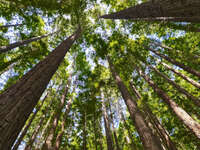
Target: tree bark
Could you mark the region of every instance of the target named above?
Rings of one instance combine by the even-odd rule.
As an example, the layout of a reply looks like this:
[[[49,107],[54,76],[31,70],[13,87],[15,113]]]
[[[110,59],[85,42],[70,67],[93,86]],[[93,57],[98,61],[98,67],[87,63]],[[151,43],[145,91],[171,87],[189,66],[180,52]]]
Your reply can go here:
[[[176,70],[170,66],[165,63],[161,62],[162,65],[176,74],[181,77],[186,81],[190,83],[197,88],[200,89],[200,83],[197,82],[183,74],[177,70]]]
[[[52,35],[56,33],[58,33],[58,31],[56,32],[52,32],[54,33],[47,34],[40,36],[31,38],[27,40],[17,41],[19,42],[12,43],[9,45],[5,46],[1,46],[0,49],[0,54],[3,53],[7,52],[17,47],[24,46],[22,45],[28,44],[32,42],[37,41],[41,39]]]
[[[197,136],[196,137],[200,139],[200,124],[193,119],[187,112],[180,107],[161,89],[147,76],[138,68],[137,69],[139,73],[146,81],[154,90],[157,94],[157,95],[161,97],[165,102],[177,116],[184,124],[186,126],[190,129],[192,133],[195,133],[193,134]]]
[[[188,22],[187,21],[189,20],[186,19],[185,21],[184,18],[190,18],[191,19],[190,22],[200,22],[200,16],[199,18],[200,13],[199,9],[200,5],[200,1],[196,0],[161,0],[153,0],[155,1],[150,1],[134,6],[118,12],[109,14],[110,15],[104,15],[99,18],[112,19],[146,19],[153,18],[151,19],[158,18],[162,18],[160,17],[169,18],[179,18],[183,19],[182,21]],[[176,20],[179,21],[181,21],[180,20]]]
[[[52,123],[50,127],[50,131],[44,144],[42,149],[47,150],[52,150],[54,148],[53,143],[53,138],[55,137],[56,129],[58,125],[58,123],[60,119],[62,112],[63,109],[65,104],[65,100],[68,93],[69,86],[69,82],[68,82],[65,87],[64,92],[62,95],[61,100],[60,98],[60,103],[56,111],[55,112]]]
[[[114,67],[109,58],[108,59],[108,60],[111,72],[112,72],[113,77],[115,80],[121,93],[124,100],[127,106],[132,120],[135,126],[138,133],[139,134],[144,147],[144,149],[149,150],[161,150],[163,149],[161,145],[160,141],[156,140],[159,138],[152,134],[151,130],[147,125],[145,122],[145,120],[141,112],[138,108],[136,103],[133,99],[128,90],[119,76],[116,72]]]
[[[31,150],[33,144],[36,139],[37,136],[42,126],[43,122],[45,118],[45,116],[44,114],[40,120],[39,124],[38,125],[35,129],[32,135],[30,140],[27,144],[24,150]]]
[[[199,77],[200,79],[200,72],[197,71],[192,69],[192,68],[189,67],[184,65],[184,64],[181,63],[176,61],[173,59],[169,58],[169,57],[162,54],[157,51],[152,49],[153,48],[144,47],[146,48],[157,55],[173,64],[180,67],[181,68],[186,71],[194,75],[195,76]]]
[[[144,102],[144,110],[146,115],[148,116],[150,121],[151,121],[153,126],[157,131],[160,137],[165,144],[165,146],[166,146],[168,150],[177,150],[177,149],[174,143],[172,142],[168,133],[165,129],[161,124],[159,120],[157,118],[152,112],[148,105],[146,105],[148,104]],[[133,83],[130,82],[130,85],[133,91],[136,95],[137,98],[140,99],[142,98],[140,94],[136,88],[133,84]]]
[[[22,24],[12,24],[8,25],[4,25],[0,26],[0,29],[5,28],[14,27],[24,25]]]
[[[28,130],[31,125],[32,122],[35,118],[38,112],[41,108],[43,106],[44,102],[48,95],[48,92],[47,94],[42,102],[42,104],[38,107],[34,113],[26,126],[22,132],[20,136],[14,146],[12,150],[17,150],[22,141]]]
[[[70,47],[79,36],[81,32],[79,28],[74,34],[65,40],[53,51],[42,61],[36,65],[36,66],[27,73],[15,84],[10,87],[0,95],[0,134],[1,132],[0,139],[0,149],[10,149],[10,148],[16,139],[18,135],[30,114],[33,110],[39,99],[49,82],[51,78],[64,58],[65,54],[69,51]]]
[[[154,67],[150,65],[146,64],[148,67],[152,69],[158,74],[166,80],[167,80],[168,83],[172,85],[180,92],[185,95],[185,96],[193,101],[193,103],[200,107],[200,99],[199,99],[196,97],[187,92],[184,88],[181,87],[173,81],[169,79],[166,75],[162,73]]]
[[[105,100],[104,96],[103,91],[101,93],[102,103],[103,117],[104,121],[104,125],[106,133],[107,148],[107,150],[113,150],[114,148],[114,143],[112,137],[112,135],[110,127],[108,115],[106,109]]]

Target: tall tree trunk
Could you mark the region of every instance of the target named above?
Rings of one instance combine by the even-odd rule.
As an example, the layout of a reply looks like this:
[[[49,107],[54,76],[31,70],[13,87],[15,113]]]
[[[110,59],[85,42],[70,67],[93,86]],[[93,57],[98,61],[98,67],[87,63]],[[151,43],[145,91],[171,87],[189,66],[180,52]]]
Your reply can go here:
[[[31,38],[27,40],[24,40],[13,43],[6,46],[1,46],[0,49],[0,54],[3,53],[7,52],[17,47],[24,46],[22,45],[28,44],[32,42],[37,41],[41,39],[52,35],[56,33],[59,33],[57,32],[52,32],[54,33],[47,34],[40,36]]]
[[[169,79],[166,75],[162,73],[154,67],[150,65],[146,64],[148,67],[152,69],[158,74],[166,80],[167,80],[169,84],[173,85],[178,91],[185,95],[185,96],[193,101],[193,103],[200,107],[200,99],[199,99],[196,97],[187,92],[184,88],[181,87],[173,81]]]
[[[24,25],[22,24],[12,24],[8,25],[4,25],[0,26],[0,29],[5,28],[14,27]]]
[[[154,1],[150,1],[137,5],[121,11],[107,15],[101,16],[101,18],[110,19],[137,19],[154,18],[152,19],[163,17],[167,19],[168,18],[179,18],[183,19],[182,21],[189,21],[187,20],[188,19],[184,20],[184,18],[189,18],[191,19],[190,22],[200,22],[200,16],[199,18],[200,13],[199,9],[200,5],[200,1],[196,0],[152,0]]]
[[[59,105],[57,109],[54,113],[54,115],[50,130],[50,131],[44,144],[42,149],[47,150],[49,150],[53,149],[53,138],[55,137],[56,129],[58,125],[58,123],[60,119],[60,117],[62,113],[62,111],[65,105],[65,100],[68,93],[69,86],[69,82],[68,82],[65,87],[64,92],[62,95],[62,97],[61,97]]]
[[[49,82],[51,78],[64,58],[66,53],[68,52],[71,46],[74,42],[79,36],[81,32],[79,28],[74,34],[65,40],[53,51],[42,61],[39,63],[32,69],[27,73],[15,84],[10,87],[0,95],[0,149],[10,149],[10,148],[16,139],[18,135],[25,123],[30,114],[33,110],[39,99]]]
[[[116,146],[116,150],[121,150],[119,145],[116,131],[114,125],[114,121],[113,117],[112,112],[110,101],[109,102],[110,116],[112,127],[112,129],[114,136]]]
[[[27,125],[25,127],[20,136],[17,140],[17,141],[14,146],[12,150],[17,150],[22,141],[28,130],[31,125],[32,122],[35,118],[38,112],[41,108],[43,106],[44,102],[48,95],[48,92],[47,94],[42,102],[42,103],[36,110],[33,114]]]
[[[39,123],[35,129],[31,137],[31,138],[27,144],[24,150],[31,150],[32,147],[34,142],[35,141],[38,134],[41,128],[45,118],[45,113],[41,118]]]
[[[63,135],[65,130],[66,124],[66,119],[70,111],[72,103],[72,99],[70,98],[65,110],[63,118],[61,125],[61,131],[57,136],[56,138],[56,142],[54,150],[59,150]]]
[[[104,125],[106,133],[107,148],[107,150],[114,150],[114,143],[112,137],[112,135],[110,127],[108,115],[106,109],[105,100],[104,96],[103,91],[101,93],[102,103],[103,117],[104,121]]]
[[[199,77],[200,79],[200,72],[197,71],[192,69],[192,68],[189,67],[184,65],[184,64],[181,63],[174,60],[175,59],[169,58],[169,57],[162,54],[157,51],[152,49],[153,48],[144,47],[146,48],[157,55],[173,64],[180,67],[181,68],[186,71],[194,75],[195,76]]]
[[[181,77],[186,81],[188,81],[190,83],[194,86],[200,89],[200,83],[197,82],[183,74],[177,70],[173,68],[165,63],[161,62],[162,65],[173,72]]]
[[[151,120],[154,127],[154,128],[158,130],[160,137],[165,144],[168,150],[177,150],[177,149],[174,143],[172,142],[168,133],[165,129],[161,124],[160,122],[155,115],[154,115],[149,107],[145,102],[144,104],[144,110],[147,116],[149,116],[150,121]],[[130,85],[133,91],[136,95],[137,98],[140,99],[142,98],[139,92],[133,84],[133,83],[130,82]]]
[[[196,137],[200,139],[200,124],[193,119],[188,113],[187,115],[187,112],[177,105],[166,93],[161,89],[147,76],[138,68],[137,69],[139,73],[148,83],[154,90],[165,102],[177,116],[184,124],[185,125],[190,129],[192,133],[195,133],[193,134],[197,136]]]
[[[159,138],[152,134],[151,130],[147,125],[145,122],[145,120],[141,112],[138,108],[136,103],[133,99],[128,90],[119,76],[116,72],[114,67],[109,58],[108,59],[108,60],[111,72],[112,72],[113,77],[115,80],[121,93],[124,100],[128,108],[131,118],[132,119],[135,126],[139,134],[144,147],[144,149],[149,150],[161,150],[163,149],[161,145],[160,141],[156,140]]]

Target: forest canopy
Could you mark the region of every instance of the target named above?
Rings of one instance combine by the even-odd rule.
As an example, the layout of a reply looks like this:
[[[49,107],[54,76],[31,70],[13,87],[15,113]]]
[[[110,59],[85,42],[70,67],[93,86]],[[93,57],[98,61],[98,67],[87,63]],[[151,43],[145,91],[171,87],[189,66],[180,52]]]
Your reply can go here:
[[[200,0],[194,0],[0,0],[0,150],[200,150]]]

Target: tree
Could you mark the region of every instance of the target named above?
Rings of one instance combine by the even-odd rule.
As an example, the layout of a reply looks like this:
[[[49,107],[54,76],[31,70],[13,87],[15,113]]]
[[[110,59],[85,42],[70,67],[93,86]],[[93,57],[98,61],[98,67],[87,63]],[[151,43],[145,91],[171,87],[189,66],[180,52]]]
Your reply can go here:
[[[191,131],[192,132],[196,135],[197,138],[200,138],[200,133],[198,132],[200,132],[199,128],[200,130],[200,124],[196,121],[186,112],[180,107],[161,89],[147,76],[142,72],[143,71],[138,69],[139,74],[143,77],[154,90],[165,102],[172,110],[177,116]]]
[[[100,18],[111,19],[130,19],[152,21],[157,21],[155,20],[162,21],[160,20],[167,21],[185,22],[199,22],[199,18],[198,16],[199,12],[196,6],[200,5],[199,1],[193,0],[189,1],[185,0],[184,1],[178,0],[180,1],[176,1],[162,0],[164,1],[158,0],[152,0],[154,1],[150,1],[134,6],[118,12],[107,15],[100,16],[102,17]]]
[[[66,85],[63,93],[60,100],[58,107],[53,116],[52,124],[49,126],[51,127],[49,133],[45,142],[42,148],[42,149],[47,150],[49,150],[53,148],[53,139],[55,136],[56,129],[58,125],[58,123],[60,119],[62,112],[63,109],[66,103],[66,96],[67,96],[70,84],[71,80],[70,82],[71,79],[69,79],[68,83]]]
[[[9,149],[13,143],[16,139],[20,131],[28,117],[37,103],[39,98],[42,94],[46,87],[52,76],[56,71],[59,65],[62,61],[65,55],[70,48],[74,41],[79,37],[80,33],[80,27],[75,33],[65,40],[51,53],[42,61],[31,70],[20,80],[0,95],[1,112],[0,117],[1,122],[0,123],[1,127],[0,129],[1,133],[0,140],[0,149]],[[28,104],[27,99],[29,99]],[[17,117],[16,115],[17,112]]]
[[[177,150],[176,146],[175,145],[170,138],[170,137],[168,133],[165,129],[161,124],[158,118],[154,115],[146,102],[144,102],[143,110],[145,114],[149,119],[150,121],[153,125],[154,129],[158,130],[158,134],[167,148],[167,149],[176,150]],[[142,99],[142,97],[139,92],[136,88],[133,83],[130,82],[131,89],[132,89],[134,94],[135,94],[138,99],[138,100]]]
[[[17,141],[14,145],[13,150],[17,150],[19,146],[22,141],[28,130],[31,125],[31,124],[35,118],[38,112],[38,110],[39,112],[42,106],[43,106],[44,102],[48,95],[49,94],[47,94],[42,102],[43,103],[39,105],[41,106],[38,106],[37,110],[34,112],[30,119],[28,123],[25,127],[20,135],[20,136],[17,140]]]
[[[115,71],[114,67],[112,64],[110,59],[108,57],[108,61],[109,63],[110,69],[117,84],[124,100],[126,104],[130,114],[132,120],[139,134],[145,149],[152,149],[157,150],[155,149],[161,150],[162,148],[160,141],[158,141],[156,136],[153,135],[150,129],[146,124],[144,120],[144,118],[142,114],[138,108],[137,109],[137,105],[129,93],[129,92],[119,76]]]
[[[7,24],[9,25],[4,25],[0,26],[0,30],[2,28],[6,28],[19,26],[24,25],[22,24]]]
[[[157,51],[151,48],[146,47],[146,48],[162,58],[166,60],[175,65],[180,67],[186,71],[194,75],[195,76],[199,77],[200,79],[200,72],[197,71],[179,62],[178,62],[175,60],[169,57],[164,55]]]
[[[102,107],[103,111],[103,116],[105,129],[106,133],[107,147],[108,150],[113,150],[114,148],[114,144],[112,136],[112,132],[111,132],[109,120],[106,108],[105,100],[104,95],[105,94],[101,93],[102,96],[101,96],[103,103],[102,102],[103,106],[102,104],[103,108]]]
[[[9,46],[4,46],[0,47],[0,54],[3,53],[7,52],[17,47],[24,46],[22,45],[29,44],[30,43],[41,39],[52,35],[56,33],[58,33],[58,31],[56,32],[51,33],[36,37],[31,38],[27,40],[20,41],[7,45]]]
[[[182,73],[175,69],[165,63],[162,62],[160,63],[168,69],[172,71],[176,74],[183,78],[183,79],[187,81],[196,87],[200,89],[200,84],[192,79],[188,77]]]

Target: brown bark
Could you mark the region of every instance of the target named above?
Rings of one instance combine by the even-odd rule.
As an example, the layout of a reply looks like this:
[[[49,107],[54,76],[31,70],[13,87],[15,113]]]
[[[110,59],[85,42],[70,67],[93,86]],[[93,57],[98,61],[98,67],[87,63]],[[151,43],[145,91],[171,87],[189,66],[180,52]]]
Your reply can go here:
[[[27,40],[17,41],[19,42],[12,43],[6,46],[1,46],[0,49],[0,54],[3,53],[7,52],[17,47],[24,46],[22,45],[28,44],[32,42],[37,41],[41,39],[52,35],[56,33],[59,33],[57,32],[52,32],[54,33],[47,34],[40,36],[31,38]]]
[[[39,99],[49,82],[51,78],[64,58],[65,55],[69,50],[74,41],[79,37],[80,33],[80,28],[77,32],[65,40],[53,51],[42,61],[39,63],[32,69],[27,73],[15,84],[10,87],[0,95],[0,134],[1,132],[0,139],[0,149],[10,149],[10,148],[16,139],[18,135],[30,114],[33,110]]]
[[[48,92],[47,94],[42,102],[42,103],[36,110],[33,114],[27,125],[25,127],[20,135],[20,136],[17,140],[17,141],[14,146],[12,150],[17,150],[22,141],[28,130],[31,125],[31,124],[35,118],[38,112],[41,108],[43,106],[44,102],[48,95]]]
[[[69,83],[70,82],[68,82],[65,87],[64,92],[62,95],[61,100],[60,98],[60,103],[56,111],[55,111],[52,123],[50,127],[50,131],[44,144],[42,149],[46,150],[50,150],[53,149],[53,138],[55,137],[56,129],[58,125],[58,123],[60,119],[61,114],[65,104],[65,100],[68,93]]]
[[[115,80],[121,93],[124,100],[128,109],[132,120],[135,126],[138,133],[139,134],[144,147],[144,149],[149,150],[161,150],[163,149],[161,145],[160,141],[156,140],[159,138],[153,135],[151,130],[147,125],[145,122],[145,120],[141,112],[138,108],[136,103],[133,99],[128,90],[119,76],[116,72],[114,67],[111,62],[109,58],[108,59],[108,60],[111,72],[112,72],[113,77]]]
[[[9,25],[4,25],[0,26],[0,30],[2,28],[6,28],[19,26],[24,25],[22,24],[11,24]]]
[[[101,92],[102,103],[103,117],[104,121],[104,125],[106,133],[107,148],[107,150],[112,150],[114,149],[114,145],[113,142],[114,144],[112,137],[112,135],[110,127],[109,120],[106,108],[105,102],[104,98],[105,100],[103,92]]]
[[[184,88],[181,87],[173,81],[169,79],[166,75],[162,73],[154,67],[150,65],[146,65],[152,69],[158,74],[166,80],[167,80],[169,84],[173,85],[178,91],[185,95],[185,96],[193,101],[193,103],[200,107],[200,99],[199,99],[196,97],[187,92]]]
[[[153,126],[157,131],[160,137],[167,148],[169,150],[177,150],[177,149],[174,143],[172,142],[168,133],[165,129],[161,124],[159,120],[157,118],[152,112],[151,110],[145,102],[144,104],[144,110],[145,114],[146,114],[153,125]],[[137,98],[140,99],[142,98],[140,94],[136,88],[131,82],[130,85],[133,91],[136,95]]]
[[[186,81],[187,81],[193,85],[194,86],[200,89],[200,83],[197,82],[183,74],[177,70],[173,68],[165,63],[161,62],[162,65],[166,67],[166,68],[170,70],[181,77]]]
[[[196,134],[196,137],[200,139],[200,124],[193,119],[189,114],[175,103],[165,92],[161,89],[147,76],[139,69],[137,67],[137,69],[139,73],[154,90],[157,94],[159,96],[160,96],[171,109],[176,115],[184,124],[186,126],[190,129],[192,133],[194,133],[195,136]]]
[[[188,22],[188,17],[190,20],[190,22],[195,22],[200,21],[200,16],[199,18],[200,13],[199,9],[200,5],[200,1],[196,0],[161,0],[153,0],[155,1],[150,1],[134,6],[118,12],[107,15],[104,15],[99,18],[112,19],[146,19],[152,18],[152,19],[156,18],[160,18],[163,17],[167,19],[168,18],[179,18],[183,19],[182,21]],[[176,20],[179,21],[181,20]]]
[[[181,68],[186,71],[194,75],[195,76],[199,77],[200,79],[200,72],[197,71],[187,66],[186,66],[183,64],[174,60],[175,59],[169,58],[169,57],[162,54],[155,50],[154,50],[151,48],[146,47],[146,48],[157,55],[173,64],[180,67]]]
[[[34,142],[35,141],[38,134],[42,126],[43,122],[45,118],[45,116],[44,114],[41,118],[39,123],[35,129],[31,137],[31,138],[27,144],[24,150],[31,150],[32,147]]]
[[[72,99],[69,99],[69,101],[66,107],[63,118],[61,125],[61,132],[57,135],[56,140],[56,142],[54,150],[59,150],[62,139],[66,126],[66,119],[68,115],[71,108],[72,103]]]

